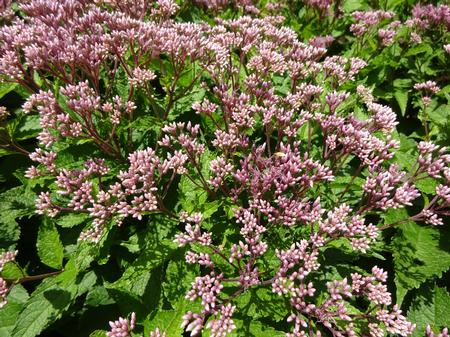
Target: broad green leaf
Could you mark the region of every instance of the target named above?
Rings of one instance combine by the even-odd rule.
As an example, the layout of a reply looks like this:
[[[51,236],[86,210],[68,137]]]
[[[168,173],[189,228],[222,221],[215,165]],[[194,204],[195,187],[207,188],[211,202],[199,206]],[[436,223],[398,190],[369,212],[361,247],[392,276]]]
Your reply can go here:
[[[170,240],[165,239],[159,242],[155,242],[152,246],[143,247],[141,255],[129,266],[118,280],[112,283],[106,283],[105,287],[112,298],[121,306],[121,310],[125,312],[135,311],[137,314],[141,315],[157,306],[161,291],[162,264],[171,257],[177,246]]]
[[[180,294],[185,294],[190,288],[192,283],[199,272],[199,269],[197,265],[193,265],[185,263],[184,255],[184,251],[179,251],[178,255],[178,259],[170,261],[166,270],[165,275],[165,281],[162,286],[164,294],[168,301],[174,306],[179,299]]]
[[[14,262],[9,262],[4,265],[3,269],[0,274],[2,278],[8,279],[15,280],[27,275],[24,275],[24,271],[22,271],[18,265]]]
[[[448,105],[441,105],[439,106],[435,109],[428,113],[428,116],[432,123],[433,123],[440,126],[444,126],[449,124],[450,122],[450,105],[446,104]]]
[[[265,288],[261,288],[257,289],[250,289],[240,296],[236,298],[235,303],[237,307],[237,311],[253,319],[259,319],[263,318],[279,322],[285,319],[290,312],[289,305],[285,299],[272,292],[271,289]]]
[[[94,287],[88,291],[85,302],[85,305],[88,306],[96,307],[115,303],[113,299],[109,296],[108,291],[102,286],[96,286]]]
[[[66,228],[70,228],[78,225],[82,223],[86,220],[89,219],[89,214],[85,213],[71,213],[60,216],[56,221],[56,224],[62,227]]]
[[[139,296],[143,295],[148,279],[150,278],[152,269],[163,263],[175,250],[176,246],[172,241],[164,240],[152,249],[144,250],[141,254],[125,271],[121,278],[120,278],[115,282],[107,285],[107,289],[122,289]]]
[[[181,328],[182,320],[183,315],[190,309],[191,303],[187,300],[182,297],[177,303],[174,310],[157,310],[155,311],[147,317],[144,323],[144,335],[148,336],[150,332],[155,330],[157,327],[161,332],[165,332],[167,336],[174,337],[179,337],[183,336],[183,329]]]
[[[3,82],[5,83],[0,83],[0,98],[4,97],[6,95],[10,92],[14,90],[18,85],[17,83],[11,83]]]
[[[414,56],[423,53],[427,53],[431,54],[433,51],[432,47],[428,44],[424,43],[420,44],[413,45],[404,55],[406,57],[410,56]]]
[[[365,2],[366,1],[356,0],[345,0],[343,3],[343,9],[346,13],[350,13],[355,11],[364,9],[367,5]]]
[[[122,101],[122,102],[126,102],[128,99],[129,94],[130,90],[130,86],[127,74],[126,73],[123,69],[124,68],[119,68],[115,77],[115,88]]]
[[[284,332],[278,331],[271,327],[257,321],[249,320],[248,322],[243,324],[243,326],[236,331],[238,335],[243,335],[250,337],[282,337],[286,335]],[[242,330],[242,334],[241,333]]]
[[[416,329],[412,336],[415,337],[421,337],[425,335],[425,330],[428,324],[437,332],[441,330],[442,328],[450,326],[450,295],[445,288],[441,288],[437,286],[431,287],[424,285],[420,289],[414,298],[408,311],[408,319],[417,325]]]
[[[197,180],[195,183],[185,176],[182,176],[178,185],[179,191],[179,201],[183,209],[189,213],[197,211],[206,203],[208,196],[207,192],[202,188],[198,186],[201,182]]]
[[[243,336],[248,337],[281,337],[286,336],[286,332],[279,331],[268,325],[260,322],[251,318],[244,320],[234,317],[233,316],[233,320],[236,326],[236,328],[232,333],[226,336],[233,337],[239,337]],[[201,336],[210,337],[210,331],[206,330]]]
[[[0,220],[0,248],[8,248],[18,240],[20,235],[20,229],[16,220],[26,216],[34,215],[34,206],[35,194],[24,186],[20,186],[11,189],[1,194],[0,195],[0,211],[1,215]]]
[[[37,249],[41,262],[52,268],[57,269],[61,269],[64,253],[64,249],[60,239],[59,234],[53,222],[46,218],[41,224],[38,232],[37,243]]]
[[[436,180],[432,178],[424,178],[426,179],[421,179],[417,181],[414,183],[417,188],[422,192],[428,194],[432,194],[434,195],[436,191],[436,188],[438,184]]]
[[[24,140],[33,138],[37,136],[41,129],[40,123],[40,119],[38,115],[25,115],[20,117],[18,125],[15,128],[14,134],[13,136],[15,140]]]
[[[395,281],[397,288],[401,290],[397,292],[397,302],[402,303],[403,295],[410,289],[417,288],[423,283],[428,280],[436,277],[440,277],[442,273],[450,269],[450,249],[441,243],[450,236],[450,230],[447,228],[436,228],[430,225],[422,225],[412,222],[408,222],[398,226],[398,231],[395,236],[391,246],[394,259]]]
[[[17,285],[12,288],[7,297],[7,305],[0,310],[0,337],[7,337],[11,336],[12,329],[14,328],[17,318],[20,312],[27,301],[29,297],[28,293],[22,285]]]
[[[401,168],[403,168],[407,170],[411,170],[413,166],[416,162],[417,157],[409,153],[406,153],[398,151],[399,152],[396,152],[394,156],[396,164]]]
[[[171,121],[175,119],[184,113],[188,112],[192,110],[192,105],[197,102],[199,102],[203,99],[205,95],[205,91],[202,87],[194,90],[187,94],[186,94],[175,103],[172,110],[169,112],[169,116],[168,120]]]
[[[83,295],[79,290],[77,280],[77,270],[75,269],[73,261],[69,261],[65,267],[65,271],[58,275],[53,277],[49,277],[39,284],[35,291],[31,295],[29,299],[17,318],[16,323],[12,332],[12,337],[33,337],[37,336],[47,327],[61,317],[64,311],[68,309],[77,296]]]

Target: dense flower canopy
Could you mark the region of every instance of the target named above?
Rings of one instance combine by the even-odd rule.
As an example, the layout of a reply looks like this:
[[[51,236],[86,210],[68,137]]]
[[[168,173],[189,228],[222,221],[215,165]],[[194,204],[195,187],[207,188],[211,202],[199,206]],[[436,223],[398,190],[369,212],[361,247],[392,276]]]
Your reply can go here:
[[[91,310],[105,309],[110,327],[85,323],[80,330],[93,336],[209,336],[214,337],[284,335],[288,337],[418,335],[447,337],[450,313],[448,288],[450,252],[442,243],[450,237],[447,224],[450,213],[449,91],[449,50],[450,6],[393,4],[377,8],[374,1],[316,0],[271,2],[244,0],[228,1],[32,0],[3,3],[0,33],[1,159],[24,158],[0,193],[0,207],[6,213],[0,236],[0,310],[10,310],[15,322],[6,329],[9,336],[33,336],[58,330],[58,324],[92,316]],[[443,313],[433,321],[420,311],[424,309]],[[423,304],[423,293],[437,297]],[[29,221],[39,229],[28,229],[21,221]],[[30,325],[32,315],[39,315],[37,322]]]

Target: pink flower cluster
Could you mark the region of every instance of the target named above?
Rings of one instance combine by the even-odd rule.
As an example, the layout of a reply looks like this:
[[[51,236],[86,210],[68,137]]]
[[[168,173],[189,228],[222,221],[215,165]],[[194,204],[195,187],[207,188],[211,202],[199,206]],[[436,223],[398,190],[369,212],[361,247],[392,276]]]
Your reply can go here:
[[[109,324],[111,328],[111,330],[105,334],[109,337],[130,337],[131,335],[131,331],[135,328],[136,316],[134,312],[131,315],[131,316],[130,320],[120,317],[115,321],[110,321]]]
[[[361,59],[326,54],[331,38],[303,43],[294,31],[281,25],[283,17],[217,19],[215,24],[178,22],[170,19],[180,8],[171,0],[149,2],[102,0],[91,2],[82,0],[34,1],[20,6],[26,16],[0,28],[0,75],[5,80],[19,83],[33,93],[24,105],[24,111],[38,111],[42,130],[38,138],[40,147],[29,155],[36,164],[25,173],[31,179],[46,177],[51,182],[36,200],[36,212],[54,217],[70,212],[88,214],[93,224],[82,232],[80,239],[100,240],[105,228],[113,223],[120,225],[126,217],[142,220],[149,213],[158,212],[184,223],[184,231],[176,235],[175,240],[180,247],[189,246],[185,262],[200,265],[203,273],[195,278],[185,298],[201,302],[201,309],[184,314],[182,327],[194,337],[208,329],[212,337],[225,337],[236,329],[234,299],[253,287],[269,287],[290,304],[291,315],[286,319],[294,325],[288,336],[305,337],[324,329],[336,336],[354,336],[357,323],[367,326],[371,337],[381,337],[386,332],[409,336],[414,328],[394,303],[386,285],[387,273],[375,266],[369,275],[361,272],[330,280],[323,288],[318,287],[324,252],[331,244],[346,244],[357,253],[366,253],[377,240],[380,229],[368,217],[386,210],[410,206],[421,196],[415,181],[427,178],[437,179],[436,195],[412,220],[441,225],[450,208],[450,157],[446,150],[430,142],[419,143],[417,161],[409,172],[391,163],[399,144],[394,132],[398,122],[393,109],[378,102],[368,88],[351,86],[367,63]],[[219,239],[209,231],[201,209],[188,210],[179,205],[173,210],[166,205],[166,198],[176,186],[180,175],[227,210],[227,232],[233,240]],[[398,21],[378,30],[381,23],[394,17],[390,11],[353,12],[356,23],[350,28],[357,37],[376,31],[383,46],[392,43]],[[59,164],[59,145],[79,143],[94,144],[105,157],[84,159],[84,166]],[[150,114],[162,127],[142,145],[136,142],[132,124],[143,114]],[[176,110],[180,99],[190,95],[193,87],[204,89],[205,97],[192,105],[197,121],[181,122]],[[133,313],[130,319],[121,318],[111,323],[110,337],[129,336],[136,323]],[[164,92],[156,105],[152,82],[162,79],[164,64],[170,64],[171,78],[160,82]],[[357,314],[348,311],[348,302],[357,298],[370,303],[371,310]],[[228,5],[225,1],[195,2],[216,11]],[[417,90],[435,94],[437,85],[428,82],[416,85]],[[114,90],[114,82],[122,80],[127,82],[127,92],[118,95]],[[194,64],[196,71],[189,83],[180,83],[180,79]],[[332,1],[308,1],[310,5],[325,11]],[[147,110],[140,105],[136,92],[143,94],[151,103]],[[286,247],[278,246],[274,234],[286,233]],[[50,77],[62,83],[59,89],[45,83]],[[247,11],[253,11],[251,1],[237,1]],[[6,282],[0,282],[0,300],[6,293]],[[336,196],[330,186],[345,183]],[[104,84],[101,74],[108,74],[111,83]],[[160,330],[154,330],[150,336],[165,336]],[[363,111],[361,118],[353,113],[356,107]],[[151,63],[162,64],[159,72]]]
[[[442,4],[440,5],[431,5],[433,4],[425,5],[421,5],[419,4],[414,7],[412,11],[413,19],[413,23],[417,25],[422,29],[427,29],[433,26],[439,26],[441,25],[448,30],[450,30],[450,6]]]
[[[350,30],[355,36],[360,37],[377,27],[383,20],[390,19],[394,17],[394,13],[380,10],[374,11],[356,11],[351,14],[356,21],[356,23],[351,25]],[[389,31],[384,30],[378,32],[382,35],[379,37],[386,39],[388,34],[393,34]]]

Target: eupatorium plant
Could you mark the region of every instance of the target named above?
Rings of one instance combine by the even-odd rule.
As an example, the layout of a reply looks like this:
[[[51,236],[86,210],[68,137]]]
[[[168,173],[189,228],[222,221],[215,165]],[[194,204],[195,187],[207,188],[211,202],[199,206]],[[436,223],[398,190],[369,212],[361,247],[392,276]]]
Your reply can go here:
[[[335,42],[332,35],[304,42],[294,30],[283,25],[284,17],[265,15],[273,10],[245,0],[231,4],[245,13],[235,18],[222,17],[189,23],[189,10],[216,14],[230,5],[227,1],[199,2],[194,10],[170,0],[146,1],[29,1],[18,4],[17,14],[0,29],[0,74],[3,82],[20,87],[23,102],[17,114],[25,120],[36,119],[36,144],[18,144],[10,133],[3,147],[27,155],[33,165],[17,174],[28,192],[35,196],[35,211],[43,221],[38,232],[37,253],[43,264],[60,271],[29,276],[12,244],[0,257],[0,270],[9,265],[8,275],[0,277],[0,306],[4,306],[15,288],[27,293],[22,283],[44,279],[21,309],[11,335],[31,336],[38,334],[69,308],[116,305],[121,316],[110,324],[109,337],[141,335],[152,336],[263,336],[273,332],[292,336],[412,336],[418,322],[407,317],[401,306],[404,299],[413,308],[417,300],[405,297],[407,292],[432,278],[428,276],[412,287],[398,270],[403,256],[389,248],[391,238],[405,226],[433,235],[443,228],[450,212],[450,155],[444,144],[435,143],[429,129],[428,109],[441,88],[431,80],[413,83],[410,88],[422,93],[420,117],[425,131],[419,142],[398,133],[399,121],[395,110],[378,96],[365,74],[371,60],[326,49]],[[401,21],[392,21],[384,29],[379,26],[396,15],[390,10],[353,11],[347,28],[357,39],[353,52],[375,38],[381,50],[394,44]],[[423,29],[446,21],[414,7],[415,23]],[[24,316],[39,309],[40,301],[55,303],[31,329]],[[318,11],[321,19],[330,13],[331,1],[307,1],[307,7]],[[334,4],[333,21],[340,17],[340,2]],[[432,272],[433,277],[446,271],[450,265]],[[437,320],[435,328],[444,329],[444,320]],[[59,290],[68,293],[67,301],[57,294]],[[428,326],[425,335],[433,337],[433,330]],[[5,106],[0,118],[9,118]]]

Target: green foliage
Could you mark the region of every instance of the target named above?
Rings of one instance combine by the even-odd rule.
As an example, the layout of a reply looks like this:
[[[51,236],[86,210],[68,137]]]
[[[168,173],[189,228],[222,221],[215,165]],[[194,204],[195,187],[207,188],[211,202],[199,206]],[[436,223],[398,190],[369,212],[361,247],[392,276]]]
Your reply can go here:
[[[243,46],[235,46],[230,57],[239,67],[215,69],[217,76],[225,75],[230,84],[226,91],[230,96],[220,101],[213,94],[215,79],[202,68],[206,63],[189,54],[185,59],[153,50],[141,57],[137,41],[140,31],[130,27],[122,33],[136,45],[105,57],[99,69],[60,69],[38,70],[25,63],[27,75],[20,83],[0,82],[0,105],[7,107],[8,115],[0,117],[0,252],[19,250],[17,261],[7,263],[0,274],[8,283],[7,304],[0,311],[0,337],[26,337],[54,335],[104,337],[110,321],[136,312],[138,320],[133,336],[147,336],[157,328],[171,337],[181,337],[187,335],[181,325],[183,315],[188,311],[201,312],[200,300],[189,301],[185,297],[196,277],[207,274],[208,267],[186,263],[185,256],[188,250],[198,253],[211,253],[211,247],[178,247],[174,242],[175,235],[183,231],[185,224],[176,219],[182,212],[202,214],[202,231],[209,231],[217,252],[211,257],[217,270],[226,273],[237,272],[227,258],[217,254],[240,242],[240,226],[234,215],[237,207],[228,190],[210,187],[211,161],[222,154],[237,167],[246,154],[239,148],[222,152],[210,144],[218,127],[228,130],[226,117],[239,111],[227,111],[226,102],[244,93],[252,68],[248,63],[256,46],[242,54]],[[426,139],[443,146],[450,146],[450,89],[448,73],[450,56],[442,48],[449,40],[448,26],[418,30],[401,24],[391,45],[381,46],[379,28],[388,28],[389,20],[382,21],[378,27],[371,27],[361,39],[349,30],[356,21],[351,13],[379,9],[395,11],[395,20],[407,20],[417,0],[335,0],[325,12],[309,6],[306,1],[270,1],[281,7],[270,12],[266,0],[254,2],[261,13],[251,16],[285,15],[283,25],[294,30],[299,40],[306,43],[316,37],[332,36],[333,40],[321,60],[334,55],[360,58],[368,64],[354,79],[342,85],[326,81],[322,98],[330,91],[347,92],[351,95],[339,106],[336,114],[368,121],[372,116],[356,91],[358,84],[373,89],[374,102],[391,106],[399,122],[393,136],[401,145],[387,165],[395,165],[408,173],[417,167],[417,144]],[[450,247],[450,231],[448,221],[442,226],[427,225],[418,214],[430,204],[442,179],[421,177],[413,183],[422,196],[404,208],[364,212],[365,224],[371,223],[385,230],[367,251],[356,253],[348,238],[332,239],[321,251],[321,269],[314,277],[316,291],[326,291],[328,281],[347,279],[352,272],[367,274],[375,264],[389,271],[388,290],[394,295],[393,299],[417,326],[413,337],[423,336],[428,323],[436,331],[450,325]],[[74,169],[75,175],[85,168],[86,159],[103,158],[111,171],[92,180],[92,199],[98,201],[98,191],[115,183],[118,175],[129,169],[129,154],[148,147],[154,148],[162,162],[169,152],[160,142],[163,136],[162,128],[173,122],[189,122],[202,125],[196,140],[207,145],[203,154],[187,165],[187,174],[155,174],[155,187],[162,196],[157,202],[161,210],[145,212],[141,218],[127,217],[118,225],[118,219],[106,219],[97,242],[78,240],[81,233],[93,228],[92,209],[73,210],[62,207],[54,218],[36,214],[36,197],[43,191],[51,190],[56,200],[66,205],[69,200],[55,179],[64,169]],[[276,250],[288,249],[292,243],[309,236],[319,225],[304,226],[303,219],[292,226],[275,225],[262,235],[268,244],[265,260],[255,264],[266,282],[242,290],[236,280],[227,280],[220,301],[230,295],[230,304],[237,306],[233,319],[237,329],[229,336],[282,337],[294,324],[286,321],[292,310],[288,296],[279,296],[272,291],[270,281],[279,266]],[[360,159],[350,153],[341,158],[326,156],[321,147],[325,139],[316,122],[306,122],[298,131],[299,148],[326,166],[336,166],[335,180],[310,188],[304,198],[309,202],[319,196],[324,209],[345,204],[351,205],[355,214],[369,202],[363,187],[370,172],[366,167],[359,172]],[[59,136],[52,148],[56,156],[57,174],[49,179],[46,170],[36,179],[27,179],[24,174],[32,163],[28,155],[37,148],[42,119],[36,112],[25,114],[21,107],[29,94],[41,90],[54,92],[60,111],[80,122],[96,126],[85,138]],[[121,112],[120,120],[115,126],[100,107],[88,117],[77,115],[70,107],[70,100],[60,92],[66,84],[56,73],[61,70],[72,77],[71,82],[85,81],[97,89],[101,105],[118,96],[122,104],[131,101],[137,106],[133,113]],[[231,1],[219,10],[199,6],[196,1],[176,1],[181,6],[174,21],[213,24],[220,20],[238,18],[249,10]],[[259,147],[268,138],[272,145],[266,148],[271,157],[283,156],[274,145],[292,140],[279,136],[278,130],[264,130],[262,119],[258,114],[253,130],[237,131]],[[291,95],[295,88],[286,70],[275,74],[259,74],[281,96]],[[435,79],[441,87],[425,109],[422,99],[424,93],[414,89],[414,84]],[[138,60],[139,67],[151,69],[156,77],[142,85],[134,85],[130,74]],[[206,98],[219,106],[210,116],[195,113],[192,106]],[[363,300],[352,298],[345,306],[351,315],[361,315],[368,306]],[[367,336],[367,327],[355,325],[355,332]],[[411,41],[411,32],[420,32],[422,42]],[[324,114],[330,113],[326,103],[314,108]],[[25,15],[14,2],[13,9],[18,18]],[[307,83],[312,72],[297,81],[297,85]],[[299,194],[303,187],[295,185],[288,193]],[[258,106],[263,101],[250,95],[251,104]],[[266,172],[265,164],[258,163],[258,175]],[[323,303],[326,298],[317,296],[310,303]],[[248,190],[240,196],[248,207]],[[23,87],[24,80],[32,80],[33,87]],[[276,198],[269,190],[263,198]],[[267,215],[258,214],[259,220],[266,221]],[[114,5],[107,3],[107,11],[113,11]],[[211,336],[206,328],[200,335]],[[24,58],[23,51],[18,51],[19,59]],[[276,200],[275,213],[281,208]],[[332,335],[324,328],[323,336]],[[214,318],[209,313],[205,323]],[[299,213],[308,207],[302,204]],[[124,204],[132,202],[129,195]]]
[[[17,285],[12,288],[7,298],[8,302],[4,308],[0,312],[0,337],[10,337],[13,329],[16,323],[16,321],[25,304],[28,302],[29,296],[26,290],[21,285]]]
[[[63,256],[63,246],[60,239],[59,234],[54,224],[50,221],[47,218],[40,226],[38,233],[37,242],[37,251],[40,258],[41,262],[54,269],[58,269],[62,268]]]
[[[35,198],[34,193],[24,186],[19,186],[8,190],[0,195],[0,210],[1,214],[0,221],[0,247],[5,248],[12,246],[19,240],[20,230],[17,220],[27,216],[31,216],[34,212],[34,202]]]
[[[426,284],[419,289],[408,311],[408,318],[418,324],[412,337],[424,336],[427,325],[430,325],[436,332],[440,332],[440,329],[450,326],[450,295],[445,288],[434,285],[434,287]]]
[[[189,302],[183,298],[179,298],[181,299],[174,305],[174,310],[157,310],[150,314],[144,322],[144,334],[149,336],[149,333],[157,328],[167,333],[167,336],[179,337],[183,336],[183,330],[181,327],[182,317],[186,312],[190,306]]]
[[[394,259],[395,277],[395,282],[397,286],[397,300],[400,304],[407,291],[418,287],[425,282],[434,278],[441,277],[443,273],[450,269],[450,250],[443,243],[446,237],[450,234],[448,228],[434,228],[430,226],[424,226],[410,221],[400,225],[392,243],[391,247]],[[406,212],[397,212],[401,214],[396,220],[408,218]]]
[[[47,327],[58,319],[66,311],[76,298],[84,294],[92,286],[95,281],[95,277],[93,274],[79,275],[72,259],[65,266],[65,270],[60,274],[55,277],[46,279],[42,282],[30,296],[26,304],[20,312],[18,316],[11,334],[12,337],[29,337],[38,335]]]

